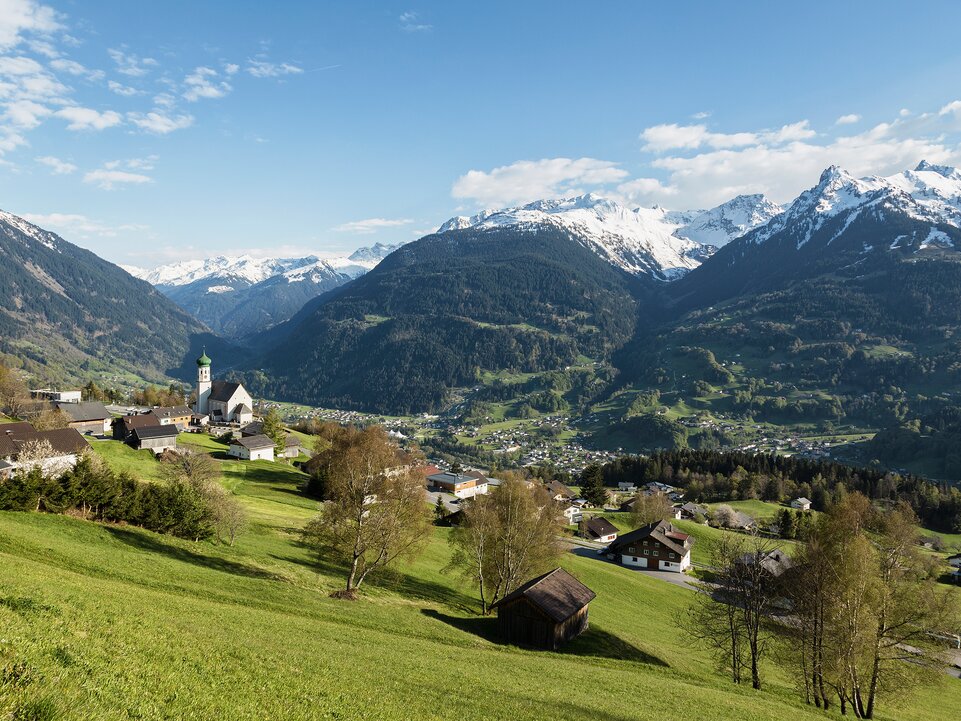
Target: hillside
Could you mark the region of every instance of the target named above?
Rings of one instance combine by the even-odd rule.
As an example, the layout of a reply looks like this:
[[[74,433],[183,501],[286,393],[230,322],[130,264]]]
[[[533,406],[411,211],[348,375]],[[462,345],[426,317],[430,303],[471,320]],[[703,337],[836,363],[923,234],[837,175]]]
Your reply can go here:
[[[12,356],[14,364],[51,381],[84,378],[102,372],[125,372],[155,379],[178,373],[186,359],[193,357],[205,343],[212,349],[222,346],[209,330],[147,284],[101,258],[11,214],[0,212],[0,333],[0,353]]]
[[[342,583],[337,569],[321,565],[296,542],[296,531],[314,514],[314,505],[296,491],[300,475],[274,463],[223,461],[224,484],[237,491],[254,524],[233,548],[213,543],[189,543],[143,531],[42,514],[0,513],[0,558],[6,571],[0,591],[0,620],[5,630],[4,663],[24,663],[31,683],[0,686],[0,714],[22,699],[51,694],[65,719],[165,718],[406,719],[634,719],[642,697],[645,712],[657,717],[765,721],[824,719],[824,714],[799,702],[791,679],[769,668],[767,687],[761,693],[733,686],[714,667],[705,649],[685,643],[675,624],[692,592],[586,555],[565,554],[563,565],[599,594],[590,609],[591,629],[559,653],[529,651],[499,644],[491,632],[492,620],[478,618],[469,588],[439,570],[450,558],[445,529],[437,529],[423,557],[376,581],[356,603],[331,600],[327,594]],[[879,718],[918,721],[961,714],[955,679],[945,677],[941,685],[882,708]]]
[[[398,413],[429,411],[443,407],[451,388],[475,383],[482,371],[540,371],[566,368],[582,357],[604,359],[629,339],[634,330],[638,299],[651,293],[654,281],[645,276],[633,276],[611,265],[562,228],[542,227],[526,231],[510,228],[448,230],[402,247],[365,276],[307,306],[294,319],[258,341],[268,349],[250,380],[263,394],[282,399]]]

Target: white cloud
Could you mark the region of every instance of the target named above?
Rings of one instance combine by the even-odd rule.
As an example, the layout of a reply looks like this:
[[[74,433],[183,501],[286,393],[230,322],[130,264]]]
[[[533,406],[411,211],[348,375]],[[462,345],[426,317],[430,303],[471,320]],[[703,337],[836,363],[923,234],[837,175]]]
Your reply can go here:
[[[68,121],[67,129],[76,131],[101,130],[115,126],[123,123],[122,116],[118,113],[110,110],[101,112],[94,109],[77,106],[70,106],[57,111],[53,114]]]
[[[151,69],[159,65],[158,61],[149,57],[142,58],[136,55],[127,52],[122,48],[116,48],[107,50],[109,56],[113,60],[117,67],[117,72],[132,77],[141,77],[149,73]]]
[[[188,114],[175,115],[169,114],[159,109],[146,113],[132,112],[127,114],[127,119],[140,129],[153,134],[164,135],[182,129],[190,127],[194,121],[193,116]]]
[[[277,64],[263,60],[253,59],[248,59],[248,64],[246,70],[251,76],[258,78],[278,77],[283,75],[298,74],[303,73],[303,69],[297,66],[287,63],[283,63]]]
[[[60,16],[53,8],[39,3],[34,0],[0,0],[0,51],[10,50],[22,41],[25,34],[45,34],[61,29]]]
[[[19,100],[48,101],[63,102],[69,90],[38,62],[25,56],[0,56],[0,102],[11,102]]]
[[[221,98],[227,95],[233,88],[227,82],[215,80],[218,76],[217,71],[211,68],[202,66],[196,68],[193,73],[186,76],[184,83],[187,89],[182,96],[189,102],[194,102],[202,98],[213,99]]]
[[[66,175],[74,173],[78,169],[76,165],[51,156],[36,157],[36,162],[46,166],[50,168],[53,175]]]
[[[105,168],[99,169],[87,172],[83,177],[83,182],[96,185],[100,188],[106,190],[113,190],[117,185],[142,184],[151,183],[152,179],[147,175],[140,173],[135,173],[123,170]]]
[[[704,124],[689,125],[663,124],[650,127],[644,130],[640,137],[645,142],[644,149],[651,152],[662,152],[670,150],[695,149],[706,146],[718,149],[750,146],[760,143],[777,144],[810,138],[817,134],[810,128],[807,119],[796,123],[783,126],[779,129],[756,132],[719,133],[709,131]]]
[[[47,107],[29,100],[18,100],[8,104],[1,117],[4,121],[17,128],[27,130],[37,127],[52,111]]]
[[[835,122],[835,124],[840,125],[854,124],[859,122],[861,120],[861,116],[859,114],[855,114],[846,114],[839,117]]]
[[[527,202],[538,199],[573,195],[583,192],[582,187],[598,186],[625,181],[629,173],[612,162],[585,157],[580,159],[558,158],[520,161],[488,171],[471,170],[456,180],[452,188],[452,197],[463,199],[470,199],[487,206],[502,206]]]
[[[699,120],[705,119],[711,116],[711,112],[707,111],[703,111],[695,113],[691,116],[692,119]]]
[[[333,227],[332,230],[336,232],[344,232],[356,234],[370,234],[383,229],[397,227],[410,224],[414,222],[412,219],[397,219],[372,218],[362,220],[349,222]]]
[[[55,70],[69,74],[78,77],[84,77],[90,80],[102,80],[106,74],[103,71],[90,69],[78,62],[70,59],[61,58],[50,61],[50,67]]]
[[[637,178],[618,185],[614,197],[625,204],[632,207],[649,205],[654,202],[659,202],[677,194],[677,188],[666,186],[657,178]]]
[[[142,94],[142,91],[132,87],[124,85],[111,79],[108,83],[108,87],[111,92],[124,97],[130,97]]]
[[[51,213],[47,214],[32,214],[26,213],[22,216],[27,221],[49,230],[53,230],[64,236],[79,237],[95,236],[106,237],[116,237],[119,233],[130,232],[141,232],[147,229],[147,226],[136,224],[124,224],[116,226],[112,226],[80,214]]]
[[[419,21],[419,13],[412,11],[406,11],[400,15],[398,19],[402,30],[406,32],[427,32],[432,30],[433,26]]]
[[[228,75],[234,75],[239,71],[240,67],[238,64],[229,63],[224,66],[224,72]]]
[[[824,168],[836,163],[855,175],[892,174],[912,166],[922,159],[940,163],[961,164],[961,149],[957,134],[961,132],[961,101],[945,105],[940,112],[900,118],[851,135],[817,136],[805,121],[786,126],[779,131],[763,131],[732,134],[754,136],[754,142],[727,147],[712,141],[700,131],[672,137],[646,131],[641,136],[656,140],[657,149],[671,148],[676,152],[653,158],[651,166],[667,175],[660,188],[647,182],[640,189],[628,187],[623,194],[646,195],[648,201],[669,200],[673,208],[708,207],[742,193],[765,193],[778,202],[789,201],[814,184]]]

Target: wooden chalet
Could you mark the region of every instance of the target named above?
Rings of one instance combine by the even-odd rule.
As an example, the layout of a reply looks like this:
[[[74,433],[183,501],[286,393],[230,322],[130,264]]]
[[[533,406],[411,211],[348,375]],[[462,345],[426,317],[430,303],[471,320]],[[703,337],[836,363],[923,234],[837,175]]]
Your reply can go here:
[[[495,604],[500,634],[508,643],[544,649],[554,650],[564,643],[573,639],[588,628],[588,605],[597,595],[562,568],[557,568],[529,581]]]

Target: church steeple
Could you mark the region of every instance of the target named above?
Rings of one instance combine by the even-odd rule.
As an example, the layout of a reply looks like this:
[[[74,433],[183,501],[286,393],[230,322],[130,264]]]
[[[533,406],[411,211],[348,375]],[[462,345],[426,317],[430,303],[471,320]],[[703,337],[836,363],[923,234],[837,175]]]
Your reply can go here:
[[[211,371],[211,359],[207,356],[205,347],[202,354],[197,360],[198,371],[197,384],[197,398],[195,412],[199,415],[207,415],[209,412],[209,397],[211,393],[212,386]]]

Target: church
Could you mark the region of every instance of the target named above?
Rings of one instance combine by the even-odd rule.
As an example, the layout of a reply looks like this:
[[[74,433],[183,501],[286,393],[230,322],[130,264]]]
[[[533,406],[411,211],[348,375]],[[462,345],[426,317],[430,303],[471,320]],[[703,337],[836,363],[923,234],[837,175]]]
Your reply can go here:
[[[253,421],[252,399],[242,384],[220,380],[211,380],[211,360],[204,351],[202,356],[196,360],[198,366],[197,397],[195,408],[196,415],[202,418],[207,417],[209,423],[217,424],[228,423],[247,424]]]

